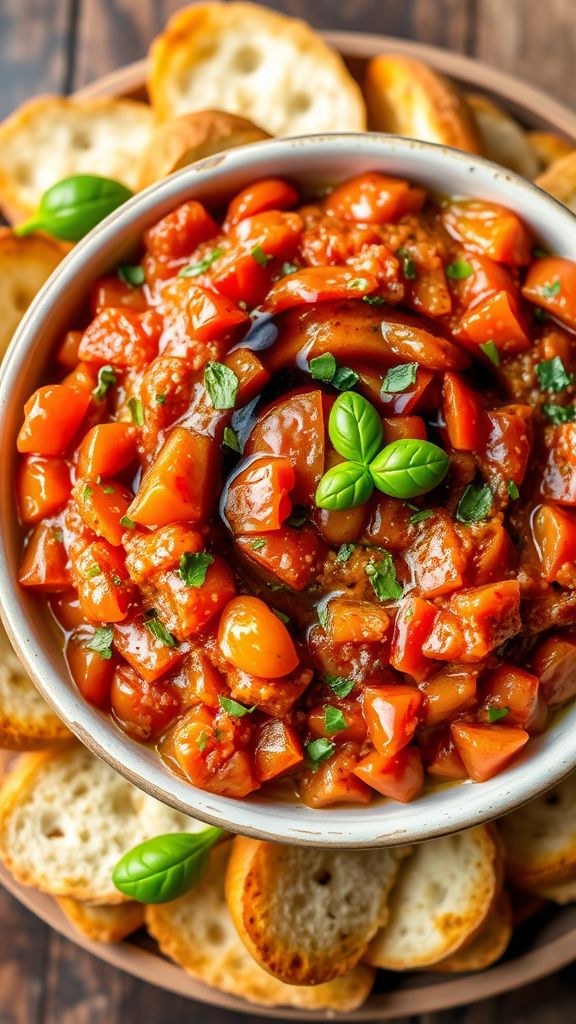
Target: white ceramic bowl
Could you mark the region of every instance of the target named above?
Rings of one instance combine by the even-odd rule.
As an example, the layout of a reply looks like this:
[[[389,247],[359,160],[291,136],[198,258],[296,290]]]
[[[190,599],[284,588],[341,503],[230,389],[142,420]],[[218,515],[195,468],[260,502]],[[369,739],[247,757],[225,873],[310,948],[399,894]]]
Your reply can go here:
[[[168,804],[206,821],[242,833],[300,845],[353,847],[386,846],[427,839],[467,827],[503,814],[547,789],[576,767],[576,704],[561,714],[545,734],[532,741],[511,768],[484,784],[461,783],[435,788],[408,805],[378,800],[368,807],[345,806],[315,811],[297,802],[285,803],[258,794],[240,802],[201,791],[174,775],[153,751],[131,740],[116,728],[109,717],[85,703],[70,680],[61,651],[40,601],[17,585],[21,538],[14,505],[15,439],[21,423],[23,403],[43,380],[56,344],[85,298],[92,279],[130,257],[145,229],[189,197],[219,203],[256,178],[275,174],[309,184],[336,183],[366,170],[377,170],[405,177],[440,193],[483,198],[512,208],[533,230],[544,245],[559,254],[576,260],[576,217],[536,187],[486,161],[450,149],[399,138],[373,134],[331,135],[258,143],[209,158],[153,186],[126,204],[83,240],[60,265],[32,305],[15,336],[0,372],[0,596],[4,622],[21,660],[47,700],[83,743],[141,788]]]

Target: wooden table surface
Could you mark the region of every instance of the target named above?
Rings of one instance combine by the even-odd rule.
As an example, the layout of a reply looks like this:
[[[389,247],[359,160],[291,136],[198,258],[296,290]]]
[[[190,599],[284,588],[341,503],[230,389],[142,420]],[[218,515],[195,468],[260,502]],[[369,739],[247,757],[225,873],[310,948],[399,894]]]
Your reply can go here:
[[[576,107],[576,21],[574,0],[505,0],[367,0],[286,0],[268,5],[308,19],[317,27],[386,33],[436,44],[471,55],[523,77]],[[235,1017],[229,1013],[201,1006],[144,985],[92,958],[50,930],[2,891],[0,895],[0,1024],[233,1024]],[[143,56],[151,39],[179,5],[179,0],[0,0],[0,118],[34,93],[70,91],[119,66]],[[396,1022],[400,1024],[547,1024],[572,1020],[576,1004],[576,965],[554,977],[506,997],[442,1014],[430,1014]],[[256,1024],[258,1018],[244,1017],[247,1024]]]

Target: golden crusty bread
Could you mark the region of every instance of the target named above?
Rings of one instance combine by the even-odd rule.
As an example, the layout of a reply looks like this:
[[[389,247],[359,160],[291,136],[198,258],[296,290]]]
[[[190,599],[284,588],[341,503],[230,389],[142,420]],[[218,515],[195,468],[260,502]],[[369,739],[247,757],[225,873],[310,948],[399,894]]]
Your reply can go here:
[[[542,889],[576,879],[576,774],[572,774],[548,792],[497,821],[504,844],[507,876],[514,886],[540,895]]]
[[[564,881],[560,881],[555,883],[545,884],[538,888],[536,895],[543,900],[551,901],[560,905],[566,905],[576,902],[576,877]]]
[[[576,212],[576,150],[575,150],[555,161],[545,170],[535,178],[535,184],[558,200],[574,212]]]
[[[301,848],[235,837],[226,878],[226,893],[232,919],[242,940],[261,967],[288,984],[318,984],[344,974],[358,962],[372,937],[387,918],[389,894],[396,879],[401,861],[409,854],[409,848],[359,851]]]
[[[556,161],[574,151],[574,144],[554,133],[543,131],[528,131],[527,137],[530,144],[538,161],[539,170],[544,170]]]
[[[139,185],[143,188],[196,161],[228,149],[271,138],[269,134],[245,118],[218,110],[204,110],[167,120],[155,128],[150,143],[142,157]]]
[[[478,933],[487,919],[501,890],[501,856],[498,839],[489,827],[479,826],[458,834],[417,845],[413,855],[402,867],[398,881],[392,892],[388,921],[371,942],[364,959],[372,965],[398,971],[427,967],[451,956]]]
[[[47,704],[23,669],[1,624],[0,625],[0,747],[14,751],[36,750],[54,746],[59,746],[72,740],[72,735],[63,723]],[[0,238],[0,296],[3,288],[2,273],[2,242]]]
[[[19,758],[4,782],[0,794],[0,857],[19,883],[35,887],[49,894],[102,904],[127,903],[127,899],[112,884],[112,871],[117,861],[129,848],[157,835],[177,831],[198,831],[204,827],[200,822],[169,808],[143,793],[77,743],[67,749],[26,754]]]
[[[373,130],[402,135],[424,141],[447,145],[474,153],[482,153],[482,143],[475,120],[467,104],[455,85],[420,60],[393,54],[383,54],[369,61],[364,84],[364,94],[367,102],[369,127]]]
[[[68,250],[67,246],[45,235],[37,233],[19,239],[7,228],[0,228],[0,308],[2,312],[0,319],[0,360],[2,359],[14,332],[26,310],[37,293]]]
[[[225,897],[225,874],[232,844],[228,842],[220,845],[212,851],[207,872],[198,886],[174,902],[146,907],[146,921],[149,932],[158,943],[162,952],[203,983],[260,1005],[297,1007],[303,1009],[323,1009],[343,1012],[352,1010],[362,1005],[373,986],[374,971],[361,963],[342,976],[316,986],[287,985],[271,975],[256,963],[241,941],[231,919]]]
[[[466,101],[471,108],[481,136],[483,153],[489,159],[512,170],[525,177],[531,179],[539,172],[539,162],[524,130],[518,122],[486,96],[479,94],[467,94]]]
[[[152,105],[157,116],[162,120],[193,111],[214,108],[247,117],[273,135],[292,135],[310,132],[360,130],[365,129],[365,105],[360,89],[348,72],[341,58],[305,23],[252,3],[242,2],[218,3],[197,3],[175,13],[151,48],[151,70],[148,85]]]
[[[106,97],[92,98],[69,98],[54,96],[44,96],[26,102],[0,125],[0,208],[10,223],[18,223],[32,216],[37,208],[42,194],[58,180],[79,173],[92,173],[118,180],[134,190],[138,185],[138,157],[148,144],[154,120],[153,112],[146,104],[131,100]]]
[[[118,942],[144,926],[144,908],[141,904],[130,902],[118,905],[92,904],[82,902],[69,897],[57,897],[58,904],[63,913],[80,933],[93,941],[105,943],[111,943]]]
[[[479,932],[472,940],[451,956],[440,962],[431,968],[434,972],[443,973],[456,973],[483,970],[495,963],[500,959],[506,950],[512,936],[512,916],[510,902],[507,892],[503,891],[498,901]]]

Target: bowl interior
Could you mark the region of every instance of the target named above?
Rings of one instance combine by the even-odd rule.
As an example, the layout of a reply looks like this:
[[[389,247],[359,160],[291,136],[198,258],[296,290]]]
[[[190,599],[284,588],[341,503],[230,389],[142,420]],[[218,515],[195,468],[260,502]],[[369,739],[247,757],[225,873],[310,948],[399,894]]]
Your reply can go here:
[[[137,249],[143,231],[185,199],[198,198],[215,207],[252,180],[270,175],[284,176],[312,188],[337,182],[370,169],[406,177],[440,193],[488,199],[513,209],[535,232],[542,244],[559,254],[576,260],[576,217],[534,186],[486,161],[442,147],[394,137],[368,134],[316,136],[259,143],[205,160],[149,188],[112,215],[69,254],[36,299],[19,328],[0,372],[0,515],[3,526],[0,541],[0,597],[2,617],[20,657],[46,699],[86,745],[141,788],[174,807],[237,832],[286,842],[324,846],[385,846],[431,838],[496,817],[543,791],[576,767],[576,705],[561,713],[545,734],[532,741],[511,768],[484,784],[460,783],[433,788],[409,806],[381,800],[368,807],[340,807],[314,811],[297,802],[285,802],[258,794],[240,802],[201,791],[175,776],[150,749],[127,738],[106,716],[83,701],[69,678],[60,647],[41,604],[17,585],[17,574],[21,537],[14,506],[15,437],[21,424],[23,403],[49,372],[54,348],[83,304],[93,279],[127,258]]]

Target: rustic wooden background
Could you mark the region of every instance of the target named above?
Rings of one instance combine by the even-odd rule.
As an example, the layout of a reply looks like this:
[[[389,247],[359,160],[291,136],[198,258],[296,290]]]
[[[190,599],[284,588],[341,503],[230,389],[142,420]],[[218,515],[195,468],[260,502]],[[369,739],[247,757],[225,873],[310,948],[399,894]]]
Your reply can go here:
[[[432,0],[284,0],[269,5],[307,19],[320,28],[379,32],[406,37],[458,50],[515,73],[576,107],[576,3],[572,0]],[[0,891],[0,1024],[234,1024],[234,1015],[194,1004],[133,980],[89,956],[44,926],[5,893]],[[180,4],[179,0],[0,0],[0,118],[34,93],[70,91],[119,66],[143,56],[151,39]],[[509,996],[443,1014],[430,1014],[396,1022],[400,1024],[547,1024],[574,1020],[576,1004],[576,970],[575,966],[554,977]],[[245,1018],[247,1024],[257,1024],[258,1018]]]

